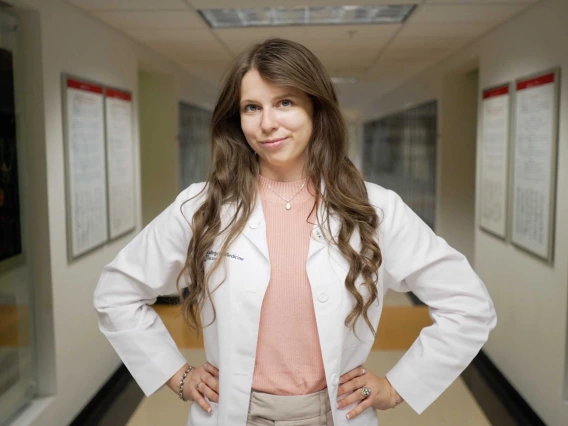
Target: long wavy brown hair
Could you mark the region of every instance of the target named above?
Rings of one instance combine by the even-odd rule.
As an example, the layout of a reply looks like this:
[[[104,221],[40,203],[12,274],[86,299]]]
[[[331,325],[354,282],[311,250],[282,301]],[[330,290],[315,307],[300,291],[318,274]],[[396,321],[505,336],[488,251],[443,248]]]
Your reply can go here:
[[[238,57],[226,75],[219,98],[213,113],[211,126],[212,146],[212,162],[205,187],[206,197],[189,222],[193,232],[188,248],[186,263],[177,280],[177,285],[182,301],[182,313],[188,324],[199,332],[198,312],[201,304],[212,295],[208,280],[225,256],[218,256],[206,274],[204,260],[215,239],[222,234],[226,234],[220,253],[225,253],[230,245],[242,231],[256,203],[259,167],[257,158],[242,132],[240,122],[240,101],[241,81],[248,71],[256,69],[267,83],[300,89],[309,96],[313,105],[313,132],[307,148],[307,158],[304,172],[310,187],[315,189],[315,200],[312,213],[318,208],[323,209],[324,224],[320,224],[329,243],[337,246],[351,265],[344,284],[355,300],[355,307],[345,320],[345,326],[353,327],[361,315],[374,334],[375,332],[367,314],[369,307],[378,297],[377,282],[382,256],[376,237],[379,221],[376,211],[369,201],[363,177],[347,156],[347,137],[346,124],[339,107],[337,93],[324,67],[313,53],[298,43],[281,39],[270,39],[253,46]],[[223,229],[221,218],[222,207],[230,203],[237,207],[235,213]],[[336,239],[331,234],[328,218],[333,214],[340,220],[340,230]],[[356,228],[360,234],[361,250],[357,251],[348,243]],[[365,298],[355,286],[355,281],[361,274],[365,288]],[[184,292],[179,279],[184,279],[188,289]],[[213,305],[213,322],[216,316]]]

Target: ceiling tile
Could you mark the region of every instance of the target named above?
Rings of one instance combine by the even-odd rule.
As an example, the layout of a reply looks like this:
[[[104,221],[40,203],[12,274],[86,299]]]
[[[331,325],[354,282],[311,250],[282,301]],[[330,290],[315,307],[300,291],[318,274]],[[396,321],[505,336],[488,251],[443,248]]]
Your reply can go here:
[[[337,49],[332,52],[322,53],[317,54],[318,57],[327,69],[352,67],[354,69],[359,69],[367,67],[375,60],[378,52],[375,50],[352,50],[348,49],[344,50],[337,50]]]
[[[426,48],[390,48],[390,47],[381,54],[380,58],[387,61],[405,61],[414,62],[438,60],[450,54],[453,50],[449,48],[441,47],[424,49]]]
[[[394,41],[389,44],[389,49],[421,49],[444,48],[454,50],[456,50],[471,42],[474,38],[470,37],[411,37],[399,36]]]
[[[208,42],[214,41],[216,40],[212,33],[208,30],[187,30],[179,29],[177,30],[165,29],[159,30],[126,30],[125,32],[134,38],[142,42],[147,42],[151,41],[156,42],[178,42],[183,43]]]
[[[199,15],[191,11],[111,11],[107,12],[92,12],[94,16],[104,21],[113,27],[124,30],[140,30],[159,29],[208,29],[207,25]]]
[[[445,4],[443,5],[423,5],[409,18],[408,23],[462,23],[482,22],[487,24],[500,22],[511,17],[525,8],[528,5],[494,5],[488,4],[484,5],[464,4]]]
[[[187,4],[182,0],[66,0],[70,3],[89,11],[97,11],[126,10],[188,10]]]
[[[232,52],[239,53],[253,44],[267,39],[271,37],[280,37],[298,42],[311,49],[323,48],[327,51],[336,51],[336,49],[380,49],[400,27],[400,25],[382,25],[378,26],[370,25],[368,26],[340,26],[334,27],[328,26],[306,27],[253,28],[215,30],[215,33]]]
[[[215,40],[213,41],[201,42],[197,43],[177,42],[153,41],[146,42],[146,44],[155,50],[165,55],[179,63],[186,63],[200,60],[205,61],[213,60],[216,61],[224,61],[233,57]]]
[[[451,38],[455,37],[462,38],[475,38],[480,36],[495,26],[495,23],[489,23],[478,22],[474,23],[406,23],[403,28],[397,36],[397,37],[442,37]]]

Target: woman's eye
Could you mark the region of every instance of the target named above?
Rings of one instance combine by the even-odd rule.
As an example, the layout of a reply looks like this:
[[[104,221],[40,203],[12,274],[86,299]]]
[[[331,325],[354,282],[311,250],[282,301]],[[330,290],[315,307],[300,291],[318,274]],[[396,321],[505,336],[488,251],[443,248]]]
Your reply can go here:
[[[252,104],[248,104],[250,105],[246,105],[244,109],[245,109],[245,112],[253,112],[257,110],[257,106]]]
[[[283,107],[287,107],[292,106],[292,101],[285,99],[287,100],[283,100],[282,99],[281,104]]]

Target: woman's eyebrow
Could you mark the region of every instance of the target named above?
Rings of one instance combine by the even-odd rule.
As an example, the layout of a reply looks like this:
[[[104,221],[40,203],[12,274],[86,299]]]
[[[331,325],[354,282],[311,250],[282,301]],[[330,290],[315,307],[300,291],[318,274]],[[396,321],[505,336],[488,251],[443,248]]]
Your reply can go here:
[[[280,95],[274,97],[273,100],[280,99],[284,98],[297,97],[296,95],[290,92],[287,92],[287,93]]]
[[[286,93],[273,97],[273,101],[278,99],[289,98],[295,98],[298,96],[290,92],[287,93]],[[244,99],[240,101],[240,104],[243,105],[251,103],[260,103],[257,101],[248,99]]]

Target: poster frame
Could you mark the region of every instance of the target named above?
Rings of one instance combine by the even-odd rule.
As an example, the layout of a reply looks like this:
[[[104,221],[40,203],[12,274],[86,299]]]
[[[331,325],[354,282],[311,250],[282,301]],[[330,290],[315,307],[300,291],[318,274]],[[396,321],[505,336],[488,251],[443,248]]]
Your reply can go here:
[[[556,196],[558,169],[558,151],[559,135],[560,101],[561,67],[555,66],[541,71],[525,75],[516,79],[514,83],[513,125],[512,129],[511,160],[510,196],[509,211],[509,229],[510,241],[512,245],[535,258],[552,265],[554,260],[555,229],[556,205]],[[548,233],[548,244],[545,257],[538,253],[523,245],[515,240],[514,230],[515,186],[515,171],[517,166],[515,163],[515,157],[517,141],[517,128],[518,120],[517,113],[518,89],[518,84],[525,81],[548,75],[549,73],[554,75],[553,91],[554,95],[553,104],[551,140],[549,142],[551,145],[551,156],[549,165],[550,169],[550,181],[548,185],[549,203],[548,225],[546,229]]]
[[[106,152],[104,157],[105,194],[107,226],[105,228],[105,238],[99,243],[93,245],[82,251],[75,253],[73,249],[73,241],[74,231],[71,218],[72,214],[71,201],[71,166],[69,163],[70,159],[69,122],[69,117],[67,101],[67,81],[70,79],[82,82],[86,84],[99,86],[102,90],[102,95],[103,143],[103,147],[106,151],[106,135],[104,131],[105,123],[105,110],[104,93],[105,85],[97,81],[86,78],[74,74],[61,72],[62,118],[63,125],[62,130],[63,135],[64,161],[65,191],[66,242],[67,246],[67,259],[69,264],[89,254],[103,246],[109,241],[108,224],[108,199],[106,179],[107,175]]]
[[[107,207],[107,224],[108,242],[114,241],[136,230],[137,224],[136,212],[135,167],[134,131],[133,120],[134,96],[132,91],[112,86],[104,85],[103,88],[104,124],[105,144],[106,185]],[[131,156],[132,167],[133,197],[134,202],[132,207],[134,220],[132,226],[122,231],[115,235],[112,234],[111,229],[111,210],[109,164],[109,132],[107,116],[107,92],[108,90],[120,92],[126,94],[130,97],[129,101],[131,106],[130,124],[132,141],[131,142],[132,149]]]
[[[480,94],[481,118],[483,118],[483,110],[484,94],[487,92],[507,87],[509,97],[507,105],[508,111],[507,136],[506,139],[506,154],[507,159],[505,183],[505,225],[504,234],[501,235],[486,227],[482,223],[481,217],[483,210],[483,196],[483,178],[484,174],[483,163],[483,133],[485,122],[481,119],[481,129],[480,136],[481,140],[480,171],[480,194],[479,215],[478,219],[479,227],[482,231],[506,242],[507,242],[510,236],[510,206],[511,162],[513,119],[513,109],[514,87],[513,82],[510,81],[499,84],[492,85],[481,89]]]

